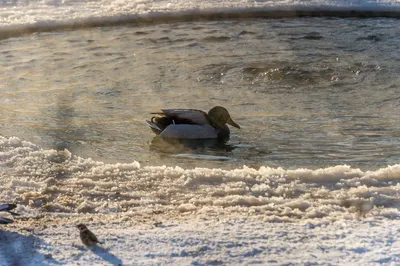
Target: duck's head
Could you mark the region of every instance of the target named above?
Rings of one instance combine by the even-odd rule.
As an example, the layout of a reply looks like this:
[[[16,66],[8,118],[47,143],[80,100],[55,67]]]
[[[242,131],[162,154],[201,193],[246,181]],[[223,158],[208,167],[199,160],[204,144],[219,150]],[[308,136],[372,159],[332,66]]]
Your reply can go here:
[[[210,121],[211,124],[221,128],[226,124],[232,125],[232,126],[237,128],[240,129],[240,126],[232,120],[226,108],[220,106],[216,106],[211,109],[210,109],[208,113],[208,117]]]

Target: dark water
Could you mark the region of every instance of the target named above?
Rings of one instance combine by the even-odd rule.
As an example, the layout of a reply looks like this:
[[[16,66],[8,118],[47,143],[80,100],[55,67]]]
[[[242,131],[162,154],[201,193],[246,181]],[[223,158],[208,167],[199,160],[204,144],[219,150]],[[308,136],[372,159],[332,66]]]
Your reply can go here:
[[[374,169],[398,163],[400,159],[399,87],[400,59],[400,21],[395,19],[298,18],[277,20],[258,19],[243,21],[200,21],[137,26],[133,25],[95,28],[47,33],[36,33],[0,41],[0,79],[1,105],[0,134],[26,139],[45,148],[68,149],[76,155],[112,163],[138,161],[145,165],[177,165],[185,167],[206,167],[237,168],[244,164],[252,167],[267,166],[295,169],[300,167],[315,168],[344,164],[365,169]],[[232,129],[231,140],[224,146],[202,145],[193,150],[183,146],[154,147],[153,134],[144,121],[152,116],[148,113],[164,108],[195,108],[207,110],[216,105],[225,106],[242,130]]]

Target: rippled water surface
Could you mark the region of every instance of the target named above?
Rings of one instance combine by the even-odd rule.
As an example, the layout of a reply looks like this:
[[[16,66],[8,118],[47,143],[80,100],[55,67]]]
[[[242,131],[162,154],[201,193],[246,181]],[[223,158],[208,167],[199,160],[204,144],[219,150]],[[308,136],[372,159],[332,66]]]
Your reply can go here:
[[[399,86],[400,82],[400,21],[392,19],[298,18],[281,20],[204,21],[143,25],[130,25],[32,34],[0,41],[0,80],[1,103],[0,134],[17,136],[47,148],[68,149],[74,154],[108,162],[130,162],[135,160],[145,165],[177,165],[187,167],[208,167],[235,168],[244,164],[252,167],[267,166],[295,169],[300,167],[315,168],[344,164],[365,169],[373,169],[400,162]],[[152,116],[148,113],[164,108],[196,108],[206,110],[216,105],[225,106],[242,129],[231,129],[231,139],[224,147],[201,145],[195,149],[184,149],[180,146],[154,148],[153,134],[144,121]]]

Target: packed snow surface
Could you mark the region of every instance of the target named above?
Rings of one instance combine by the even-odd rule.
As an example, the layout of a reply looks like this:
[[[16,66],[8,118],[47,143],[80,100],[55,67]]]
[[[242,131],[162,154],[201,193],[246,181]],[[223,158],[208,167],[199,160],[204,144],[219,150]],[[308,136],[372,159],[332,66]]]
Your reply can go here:
[[[12,201],[19,205],[16,211],[22,215],[15,218],[15,223],[2,226],[2,236],[1,261],[22,261],[24,265],[38,265],[42,262],[68,264],[80,263],[138,265],[167,264],[264,264],[309,263],[333,264],[360,263],[364,264],[385,263],[396,265],[400,260],[399,233],[399,196],[400,164],[373,171],[363,171],[344,165],[315,170],[303,169],[289,170],[265,167],[255,169],[244,166],[236,170],[142,166],[137,162],[126,164],[106,164],[74,155],[68,151],[44,150],[34,144],[15,137],[0,137],[0,181],[2,185],[0,192],[2,202]],[[78,230],[74,227],[79,223],[84,223],[105,242],[104,248],[86,248],[80,243]],[[23,258],[18,255],[22,251],[29,255]]]

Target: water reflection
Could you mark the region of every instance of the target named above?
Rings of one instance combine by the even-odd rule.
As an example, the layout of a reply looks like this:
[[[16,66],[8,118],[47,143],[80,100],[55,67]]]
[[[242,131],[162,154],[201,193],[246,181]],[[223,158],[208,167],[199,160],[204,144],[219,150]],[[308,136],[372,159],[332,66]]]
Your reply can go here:
[[[219,141],[216,139],[187,140],[173,139],[164,139],[158,136],[157,136],[152,139],[150,146],[150,150],[161,153],[174,155],[191,154],[193,155],[196,154],[200,156],[204,159],[216,159],[216,157],[229,159],[231,157],[231,153],[236,147],[225,142]]]
[[[84,134],[75,123],[75,119],[78,115],[75,110],[74,106],[75,96],[71,95],[64,94],[57,98],[55,113],[55,118],[53,122],[55,124],[53,129],[47,133],[53,138],[53,148],[60,151],[61,150],[67,149],[73,152],[74,148],[73,142],[75,138]]]

